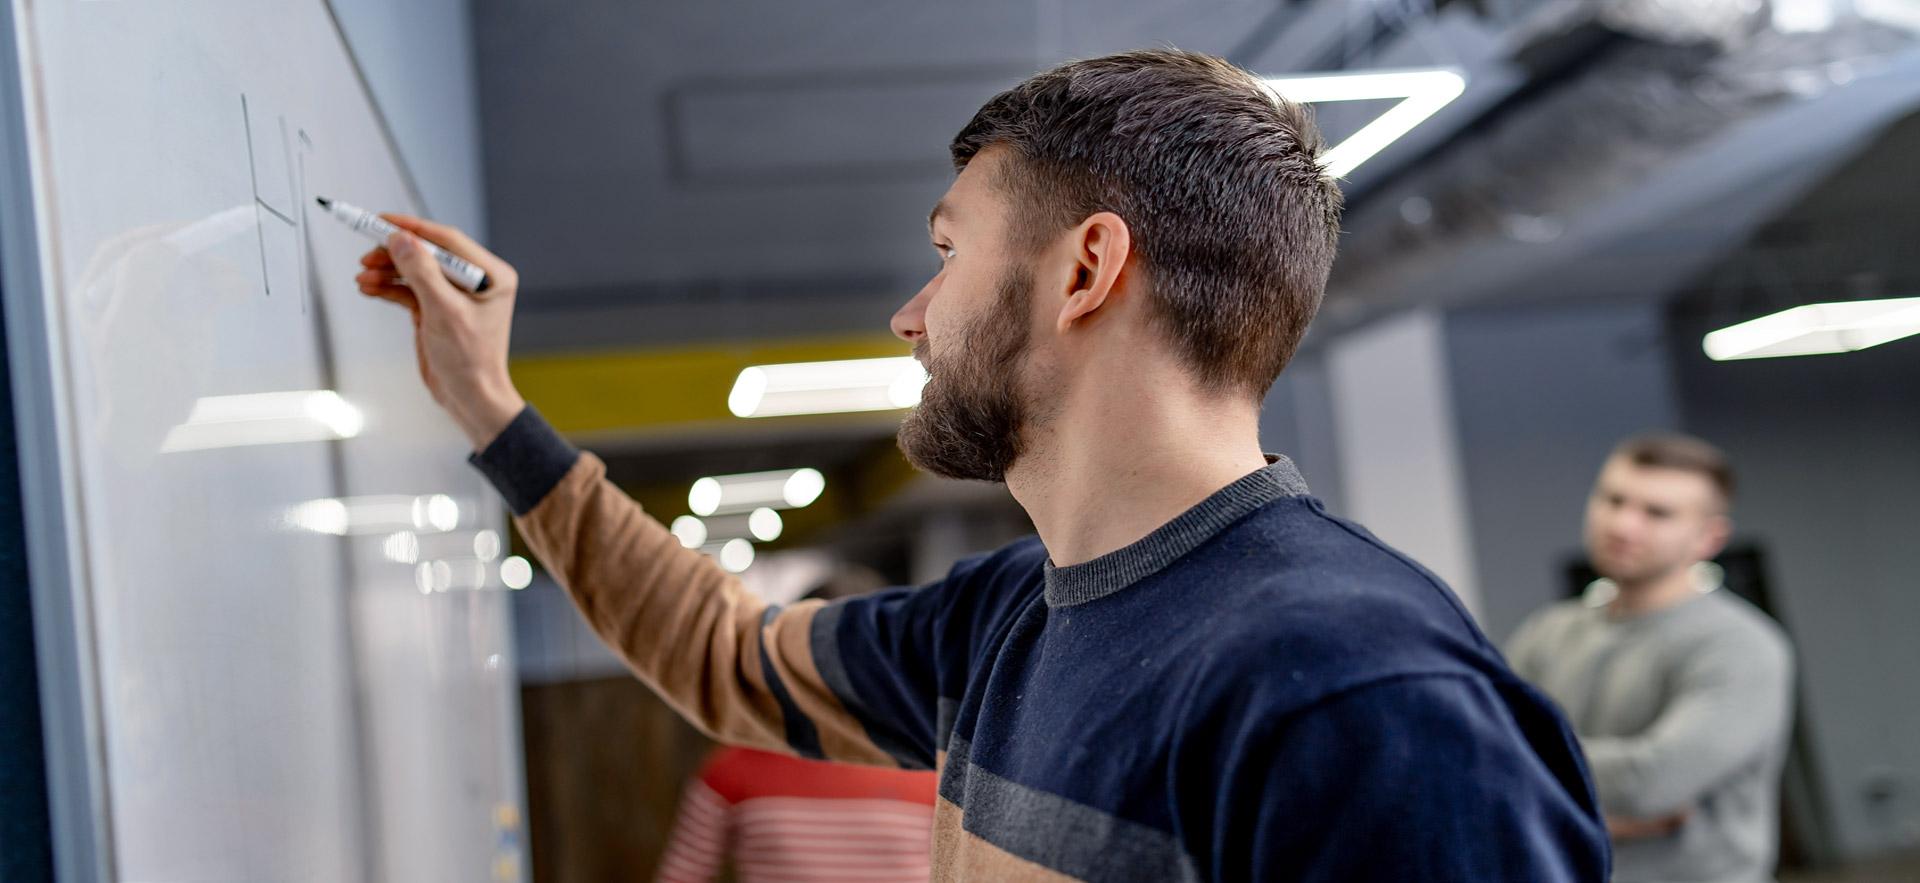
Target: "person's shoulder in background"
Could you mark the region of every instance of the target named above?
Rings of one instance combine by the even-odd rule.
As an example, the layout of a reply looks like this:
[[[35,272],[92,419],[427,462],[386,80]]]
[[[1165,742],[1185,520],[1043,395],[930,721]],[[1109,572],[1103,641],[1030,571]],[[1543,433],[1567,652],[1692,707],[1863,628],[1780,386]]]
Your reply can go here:
[[[1501,647],[1510,666],[1523,678],[1534,679],[1540,677],[1545,656],[1564,644],[1570,631],[1598,614],[1595,609],[1579,599],[1566,599],[1548,604],[1528,615],[1506,640]]]
[[[934,772],[885,768],[806,759],[791,755],[751,748],[722,747],[715,750],[698,773],[698,778],[732,805],[756,798],[787,797],[830,799],[885,799],[932,806],[937,776]]]

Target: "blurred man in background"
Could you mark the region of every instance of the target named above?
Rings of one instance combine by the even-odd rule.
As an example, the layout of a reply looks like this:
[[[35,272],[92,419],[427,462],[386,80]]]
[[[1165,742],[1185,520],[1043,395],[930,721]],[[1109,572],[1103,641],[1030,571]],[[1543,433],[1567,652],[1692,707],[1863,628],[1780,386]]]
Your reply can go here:
[[[1582,599],[1562,602],[1537,613],[1522,625],[1508,644],[1513,668],[1561,703],[1584,748],[1615,843],[1615,881],[1756,881],[1769,877],[1777,851],[1777,791],[1790,729],[1792,653],[1782,631],[1770,618],[1722,587],[1720,568],[1710,563],[1730,536],[1733,474],[1720,451],[1698,438],[1652,434],[1625,441],[1607,459],[1586,506],[1585,544],[1592,564],[1602,577]]]

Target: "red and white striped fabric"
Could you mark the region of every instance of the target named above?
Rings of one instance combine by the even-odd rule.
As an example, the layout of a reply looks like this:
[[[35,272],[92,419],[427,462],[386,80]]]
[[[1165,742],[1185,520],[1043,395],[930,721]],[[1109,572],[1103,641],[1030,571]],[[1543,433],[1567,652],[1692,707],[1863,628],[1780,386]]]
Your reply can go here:
[[[740,883],[784,883],[788,881],[845,881],[849,883],[920,883],[929,879],[935,775],[805,760],[757,750],[728,748],[718,751],[686,788],[657,878],[662,883],[708,883],[729,860]]]

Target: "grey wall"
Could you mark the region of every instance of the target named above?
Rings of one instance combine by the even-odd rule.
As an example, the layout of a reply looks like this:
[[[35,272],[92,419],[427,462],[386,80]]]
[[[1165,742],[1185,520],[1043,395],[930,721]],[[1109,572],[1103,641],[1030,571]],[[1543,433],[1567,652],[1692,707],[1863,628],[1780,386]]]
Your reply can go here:
[[[1599,465],[1615,442],[1641,430],[1674,428],[1677,418],[1660,316],[1653,307],[1625,304],[1494,307],[1456,311],[1447,316],[1448,363],[1482,607],[1477,612],[1488,635],[1502,642],[1528,613],[1561,597],[1561,568],[1568,556],[1579,553],[1584,502]]]
[[[1795,641],[1816,763],[1842,855],[1858,855],[1920,844],[1920,614],[1920,352],[1920,339],[1907,339],[1853,354],[1713,363],[1700,356],[1698,342],[1707,325],[1682,321],[1673,338],[1684,427],[1725,447],[1739,473],[1741,486],[1735,512],[1738,533],[1762,543],[1781,619]]]
[[[400,3],[377,0],[329,0],[335,16],[431,215],[486,239],[487,225],[481,168],[481,137],[469,10],[465,0],[410,0]]]
[[[1445,317],[1436,310],[1408,310],[1328,340],[1326,360],[1344,503],[1352,518],[1438,575],[1476,616],[1480,610],[1479,583],[1472,554],[1474,526],[1468,517],[1466,484],[1448,374]]]
[[[1288,455],[1301,470],[1313,493],[1336,515],[1345,512],[1344,490],[1340,480],[1339,446],[1335,431],[1331,390],[1323,354],[1316,350],[1299,353],[1277,380],[1265,402],[1261,416],[1260,433],[1264,450]]]

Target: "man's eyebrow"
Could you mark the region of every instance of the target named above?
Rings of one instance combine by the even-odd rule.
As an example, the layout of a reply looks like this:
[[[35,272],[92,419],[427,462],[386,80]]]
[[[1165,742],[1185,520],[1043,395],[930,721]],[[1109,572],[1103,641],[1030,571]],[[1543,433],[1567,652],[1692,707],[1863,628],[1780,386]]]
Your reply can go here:
[[[930,234],[935,222],[942,217],[951,217],[952,210],[943,198],[937,202],[931,211],[928,218],[928,225]]]

